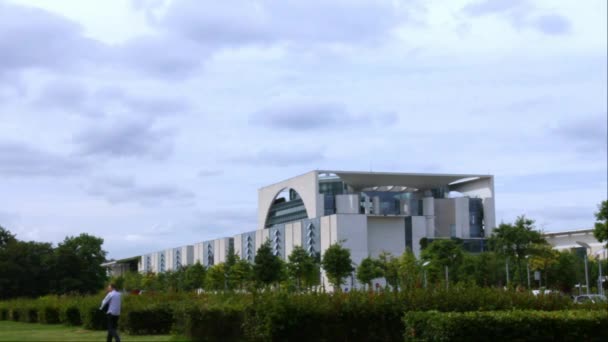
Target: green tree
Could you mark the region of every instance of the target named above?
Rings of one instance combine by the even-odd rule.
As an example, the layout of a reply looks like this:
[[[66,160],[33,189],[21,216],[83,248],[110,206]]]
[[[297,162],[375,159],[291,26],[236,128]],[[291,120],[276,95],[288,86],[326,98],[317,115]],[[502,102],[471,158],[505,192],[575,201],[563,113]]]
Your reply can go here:
[[[52,245],[48,243],[29,242],[19,241],[13,238],[11,239],[5,239],[6,243],[0,247],[0,298],[27,297],[36,297],[50,293],[53,289],[51,280],[55,272],[55,265]]]
[[[11,232],[4,228],[0,225],[0,248],[6,247],[9,243],[13,243],[17,241],[16,240],[15,236]]]
[[[488,242],[492,250],[509,258],[514,258],[517,264],[518,278],[521,283],[525,279],[524,274],[523,260],[528,256],[533,255],[535,249],[534,244],[546,244],[546,242],[542,237],[541,233],[534,228],[534,220],[529,219],[522,215],[515,220],[514,224],[507,224],[501,223],[498,228],[494,229],[493,233]]]
[[[83,233],[76,237],[66,237],[64,241],[58,245],[55,251],[57,266],[55,279],[59,293],[77,292],[80,293],[95,293],[104,287],[107,278],[105,269],[101,265],[105,260],[106,252],[102,249],[103,239]]]
[[[449,273],[452,274],[451,280],[457,280],[457,271],[463,259],[464,252],[462,248],[461,241],[456,239],[437,239],[428,245],[428,247],[421,252],[421,258],[425,261],[430,261],[430,263],[427,267],[430,277],[434,280],[439,280],[446,267],[453,271]]]
[[[399,273],[399,260],[389,252],[383,251],[378,255],[378,264],[382,270],[382,276],[386,279],[386,284],[396,291],[399,287],[399,280],[400,282]]]
[[[288,258],[287,269],[290,277],[294,279],[296,283],[296,287],[298,291],[301,289],[303,281],[311,277],[314,272],[315,274],[315,260],[304,248],[300,246],[296,246],[291,253]]]
[[[601,202],[601,203],[598,207],[598,211],[595,215],[596,219],[595,227],[593,233],[597,240],[601,242],[606,242],[606,246],[608,249],[608,200],[606,200]]]
[[[402,289],[409,289],[414,288],[420,277],[420,273],[418,263],[415,256],[412,251],[408,247],[404,252],[399,258],[398,263],[398,272],[399,282]]]
[[[554,264],[558,263],[559,259],[559,252],[553,249],[547,244],[537,244],[532,247],[532,255],[529,259],[529,265],[530,269],[536,271],[540,271],[544,274],[545,280],[545,284],[549,285],[548,284],[549,274],[551,273],[552,267]]]
[[[229,277],[228,281],[231,288],[235,288],[241,290],[247,287],[248,284],[252,281],[253,277],[253,268],[251,264],[246,260],[241,259],[237,256],[236,260],[229,273]]]
[[[185,269],[184,282],[184,289],[187,291],[191,291],[199,289],[204,288],[204,284],[206,275],[206,269],[201,265],[198,260],[194,265],[190,265]]]
[[[356,276],[359,282],[366,285],[368,289],[372,289],[372,280],[376,278],[382,277],[383,271],[379,264],[377,260],[372,259],[371,257],[366,257],[368,258],[363,259],[357,268]]]
[[[212,290],[218,291],[226,289],[227,283],[225,265],[224,263],[219,263],[214,265],[207,269],[206,275],[206,279],[205,281],[207,289]]]
[[[253,269],[255,281],[260,285],[265,286],[279,282],[281,278],[283,264],[280,258],[272,253],[272,250],[270,246],[270,240],[265,241],[256,252]]]
[[[349,250],[345,248],[339,243],[334,243],[328,248],[323,255],[321,264],[326,273],[328,279],[336,291],[341,291],[341,286],[344,282],[344,280],[347,276],[351,275],[354,270]]]
[[[141,273],[137,272],[128,272],[123,275],[124,279],[124,283],[123,284],[125,289],[128,290],[142,290],[143,276]]]

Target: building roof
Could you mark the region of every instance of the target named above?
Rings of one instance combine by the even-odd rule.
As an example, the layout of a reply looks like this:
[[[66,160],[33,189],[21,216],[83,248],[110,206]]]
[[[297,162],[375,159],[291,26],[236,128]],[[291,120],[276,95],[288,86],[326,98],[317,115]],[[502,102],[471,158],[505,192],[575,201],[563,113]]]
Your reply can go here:
[[[405,186],[409,188],[424,189],[428,189],[440,186],[445,186],[457,183],[461,184],[480,179],[491,179],[492,175],[462,174],[439,174],[417,173],[401,173],[379,172],[362,172],[344,171],[320,170],[319,173],[334,174],[351,186],[358,189],[373,187],[392,186]]]

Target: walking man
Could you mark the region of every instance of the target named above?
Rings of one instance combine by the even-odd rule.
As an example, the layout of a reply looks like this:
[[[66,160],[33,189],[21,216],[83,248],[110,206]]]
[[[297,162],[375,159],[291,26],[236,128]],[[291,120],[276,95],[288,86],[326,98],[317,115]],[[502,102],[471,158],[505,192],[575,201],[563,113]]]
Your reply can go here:
[[[108,329],[107,338],[107,342],[111,342],[114,336],[115,342],[121,342],[120,338],[118,334],[118,320],[120,315],[121,307],[121,294],[117,291],[114,284],[109,284],[108,289],[108,293],[101,303],[100,311],[101,310],[107,313]]]

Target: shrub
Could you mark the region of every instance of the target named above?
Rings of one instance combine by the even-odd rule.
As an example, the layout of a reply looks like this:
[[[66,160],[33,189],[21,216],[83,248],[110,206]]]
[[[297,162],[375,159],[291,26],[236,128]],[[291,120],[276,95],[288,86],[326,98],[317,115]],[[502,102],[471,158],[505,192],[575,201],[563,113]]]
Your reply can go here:
[[[40,323],[52,324],[56,324],[60,323],[60,317],[59,308],[55,306],[47,305],[40,308],[38,315]]]
[[[177,311],[174,319],[175,321],[174,332],[186,336],[193,341],[242,341],[244,338],[243,328],[244,314],[244,308],[235,305],[215,306],[211,306],[205,305],[192,305],[184,307]]]
[[[173,324],[173,313],[169,305],[159,305],[157,306],[151,306],[141,309],[131,309],[121,315],[125,318],[120,325],[122,329],[133,335],[158,334],[166,334],[170,332]]]
[[[79,305],[79,309],[82,323],[84,328],[92,330],[107,330],[107,320],[106,313],[99,309],[100,300],[95,296],[91,297],[87,297],[82,300]]]
[[[82,320],[79,308],[73,304],[63,306],[60,310],[60,323],[71,326],[78,326],[82,325]]]
[[[497,341],[530,340],[548,341],[559,340],[573,340],[596,341],[603,340],[602,336],[608,336],[608,316],[606,310],[546,311],[516,310],[514,311],[488,312],[467,312],[461,313],[453,312],[443,313],[435,311],[421,312],[407,312],[404,317],[405,331],[404,337],[406,341],[441,341],[490,340]]]
[[[4,307],[3,307],[1,308],[0,309],[0,320],[8,320],[9,318],[9,309]]]

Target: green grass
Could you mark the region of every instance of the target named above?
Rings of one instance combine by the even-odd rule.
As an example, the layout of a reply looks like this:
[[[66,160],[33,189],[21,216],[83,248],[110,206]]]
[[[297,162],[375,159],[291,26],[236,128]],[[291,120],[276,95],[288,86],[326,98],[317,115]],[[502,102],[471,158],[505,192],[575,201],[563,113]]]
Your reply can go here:
[[[96,341],[105,341],[106,337],[106,331],[96,331],[86,330],[79,327],[71,327],[60,325],[51,325],[15,322],[11,321],[0,321],[0,341]],[[170,335],[151,335],[133,336],[120,333],[121,340],[126,342],[133,341],[184,341],[183,338]]]

